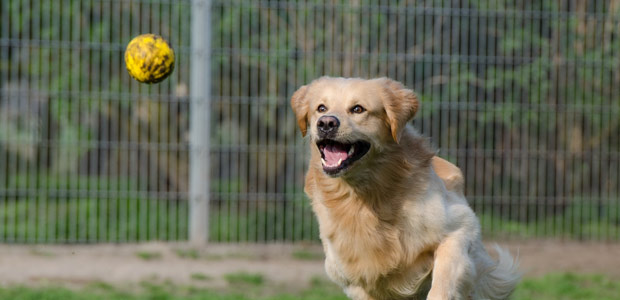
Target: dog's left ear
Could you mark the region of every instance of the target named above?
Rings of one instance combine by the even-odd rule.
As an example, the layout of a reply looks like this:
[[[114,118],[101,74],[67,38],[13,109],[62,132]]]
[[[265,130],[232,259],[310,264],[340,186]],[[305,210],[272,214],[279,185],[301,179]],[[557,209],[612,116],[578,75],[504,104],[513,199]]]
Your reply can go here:
[[[406,88],[399,82],[386,78],[382,78],[380,79],[383,83],[386,91],[383,101],[392,135],[393,139],[398,143],[402,133],[408,121],[409,121],[413,118],[419,107],[419,102],[415,93],[411,90]]]
[[[305,136],[307,132],[308,114],[309,111],[308,104],[306,97],[308,86],[304,85],[297,90],[291,97],[291,106],[296,116],[297,122],[303,136]]]

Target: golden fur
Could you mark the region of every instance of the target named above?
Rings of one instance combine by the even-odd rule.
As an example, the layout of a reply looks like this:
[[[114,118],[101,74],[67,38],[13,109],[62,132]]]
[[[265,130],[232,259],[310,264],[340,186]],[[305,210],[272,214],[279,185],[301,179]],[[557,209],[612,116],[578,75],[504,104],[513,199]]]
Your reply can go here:
[[[463,195],[463,176],[458,168],[445,160],[434,156],[427,141],[406,125],[418,109],[419,103],[414,93],[393,80],[382,78],[370,80],[322,77],[296,91],[292,97],[291,104],[303,136],[309,134],[311,143],[311,160],[305,183],[305,191],[312,201],[312,206],[320,224],[320,235],[326,255],[325,267],[328,276],[342,287],[351,299],[503,299],[508,297],[519,279],[513,259],[499,247],[500,262],[493,261],[482,246],[478,221]],[[361,139],[371,144],[370,150],[339,175],[327,175],[323,170],[318,143],[317,119],[324,114],[338,118],[341,122],[334,140],[349,144]],[[366,109],[363,113],[351,113],[351,106],[360,105]],[[327,112],[318,112],[317,108],[321,104],[327,106]]]

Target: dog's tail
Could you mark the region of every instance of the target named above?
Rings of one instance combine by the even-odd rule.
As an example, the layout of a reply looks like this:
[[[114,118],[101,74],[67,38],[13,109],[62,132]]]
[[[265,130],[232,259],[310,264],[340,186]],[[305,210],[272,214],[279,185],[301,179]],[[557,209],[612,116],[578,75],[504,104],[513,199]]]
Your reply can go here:
[[[480,275],[476,290],[477,290],[477,299],[508,299],[517,284],[521,278],[521,274],[518,269],[518,259],[514,259],[507,250],[495,245],[495,249],[498,255],[498,261],[488,269],[483,271]]]

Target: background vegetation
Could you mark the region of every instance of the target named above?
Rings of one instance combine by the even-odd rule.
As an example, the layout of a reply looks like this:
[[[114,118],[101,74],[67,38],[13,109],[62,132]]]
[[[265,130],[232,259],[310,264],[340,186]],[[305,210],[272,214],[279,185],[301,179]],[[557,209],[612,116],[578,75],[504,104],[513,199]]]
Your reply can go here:
[[[620,118],[620,0],[457,1],[435,0],[362,1],[212,1],[212,32],[212,90],[211,175],[212,197],[211,238],[216,241],[316,240],[316,224],[302,192],[306,150],[287,102],[295,89],[321,75],[370,77],[389,76],[416,90],[423,105],[414,125],[429,136],[441,155],[461,166],[466,176],[466,195],[481,218],[487,234],[503,237],[557,236],[584,239],[618,240],[620,236]],[[189,106],[190,1],[42,0],[9,0],[0,2],[0,241],[113,241],[186,238]],[[123,48],[133,36],[146,32],[160,33],[170,41],[178,55],[175,74],[163,83],[151,87],[131,81],[123,68]]]

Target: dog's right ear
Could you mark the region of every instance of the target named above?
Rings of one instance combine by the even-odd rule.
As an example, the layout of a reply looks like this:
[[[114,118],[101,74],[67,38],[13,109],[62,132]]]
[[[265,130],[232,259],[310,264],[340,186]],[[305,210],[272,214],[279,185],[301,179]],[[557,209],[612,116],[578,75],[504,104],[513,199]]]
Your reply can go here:
[[[305,136],[307,132],[308,118],[308,114],[309,110],[308,103],[306,97],[308,86],[304,85],[297,90],[291,97],[291,106],[296,116],[297,122],[303,136]]]

